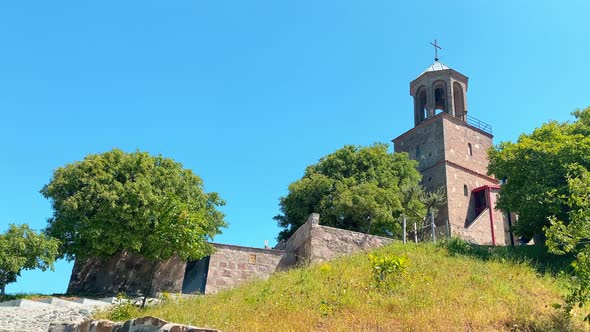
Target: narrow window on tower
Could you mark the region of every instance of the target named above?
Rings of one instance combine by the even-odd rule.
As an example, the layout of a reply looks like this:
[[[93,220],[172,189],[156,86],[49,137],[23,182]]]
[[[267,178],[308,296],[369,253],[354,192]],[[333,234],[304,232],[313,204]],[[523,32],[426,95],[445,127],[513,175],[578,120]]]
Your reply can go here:
[[[464,185],[464,195],[467,196],[469,195],[468,190],[468,189],[467,185]]]
[[[468,145],[468,152],[471,157],[473,155],[472,146],[469,142]]]
[[[420,156],[420,146],[418,145],[415,150],[416,158],[419,158]]]

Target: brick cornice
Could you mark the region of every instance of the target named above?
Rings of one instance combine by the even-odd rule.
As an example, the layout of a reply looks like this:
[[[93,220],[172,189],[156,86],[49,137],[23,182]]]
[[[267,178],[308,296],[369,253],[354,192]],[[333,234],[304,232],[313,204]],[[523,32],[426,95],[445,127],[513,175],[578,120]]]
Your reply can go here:
[[[395,145],[395,142],[407,136],[412,132],[419,128],[427,126],[439,119],[446,119],[457,125],[463,126],[475,131],[482,135],[493,138],[493,135],[482,130],[478,128],[468,124],[468,123],[449,114],[444,112],[442,112],[432,117],[425,120],[404,133],[391,140]]]
[[[495,184],[497,184],[500,182],[498,180],[494,178],[484,174],[478,172],[467,167],[463,166],[451,161],[444,159],[446,160],[441,160],[435,164],[429,167],[422,170],[420,171],[423,172],[429,170],[436,167],[444,164],[461,170],[489,181]]]

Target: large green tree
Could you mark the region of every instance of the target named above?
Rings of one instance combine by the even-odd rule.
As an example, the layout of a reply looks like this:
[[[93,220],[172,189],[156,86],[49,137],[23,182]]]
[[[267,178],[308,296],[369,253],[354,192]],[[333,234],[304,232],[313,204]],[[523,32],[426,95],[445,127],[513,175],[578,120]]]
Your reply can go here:
[[[577,305],[582,306],[590,302],[590,248],[588,240],[590,239],[590,170],[580,165],[574,164],[569,167],[567,178],[569,193],[558,198],[562,200],[568,209],[564,220],[554,216],[550,217],[551,226],[545,228],[547,236],[547,241],[550,251],[557,254],[572,254],[576,257],[572,264],[574,275],[570,280],[569,293],[566,297],[566,310],[568,314]],[[585,321],[590,321],[590,314],[585,317]]]
[[[39,234],[32,230],[25,224],[19,226],[11,224],[9,228],[4,234],[0,234],[0,295],[4,297],[6,285],[16,281],[22,270],[26,270],[39,268],[44,271],[48,269],[53,270],[53,264],[58,254],[59,241],[44,234]]]
[[[574,111],[575,121],[561,123],[553,121],[542,125],[531,133],[521,135],[516,143],[503,142],[489,150],[490,163],[488,169],[490,174],[500,179],[506,179],[506,183],[502,187],[497,206],[503,210],[517,213],[519,217],[518,222],[515,227],[515,232],[520,235],[529,238],[537,234],[542,234],[544,228],[549,225],[549,218],[554,217],[560,220],[567,221],[571,209],[563,198],[569,196],[571,191],[568,185],[568,173],[572,165],[578,165],[587,169],[590,167],[590,108]]]
[[[423,193],[419,185],[421,177],[416,168],[417,162],[409,159],[406,153],[389,154],[387,144],[378,143],[371,146],[365,147],[348,145],[320,159],[318,163],[307,167],[302,178],[290,184],[288,194],[280,199],[280,209],[282,213],[275,217],[282,230],[278,236],[279,240],[286,239],[292,235],[296,229],[304,223],[310,214],[315,212],[321,215],[320,224],[339,228],[386,236],[395,236],[401,234],[400,216],[405,213],[411,217],[424,215],[425,205],[419,200]]]
[[[226,226],[223,215],[217,208],[225,203],[216,193],[205,193],[202,179],[174,160],[138,151],[130,153],[115,149],[106,153],[89,155],[80,161],[56,169],[49,183],[40,192],[51,201],[54,213],[48,221],[47,233],[62,242],[62,252],[68,259],[89,257],[108,257],[123,251],[140,255],[154,261],[165,260],[176,254],[185,259],[197,259],[212,253],[212,247],[206,242],[220,232],[220,228]]]

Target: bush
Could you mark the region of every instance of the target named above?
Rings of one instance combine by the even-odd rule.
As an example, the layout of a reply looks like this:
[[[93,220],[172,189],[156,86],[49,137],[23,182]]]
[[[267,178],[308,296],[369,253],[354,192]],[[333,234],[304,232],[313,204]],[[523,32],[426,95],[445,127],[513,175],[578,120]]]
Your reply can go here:
[[[132,299],[123,294],[118,294],[115,304],[109,309],[110,319],[117,321],[122,321],[131,319],[139,313],[139,309]]]
[[[389,284],[393,280],[404,273],[408,265],[407,261],[407,257],[402,257],[379,254],[369,254],[369,258],[371,262],[373,277],[376,287],[380,287],[383,285]]]

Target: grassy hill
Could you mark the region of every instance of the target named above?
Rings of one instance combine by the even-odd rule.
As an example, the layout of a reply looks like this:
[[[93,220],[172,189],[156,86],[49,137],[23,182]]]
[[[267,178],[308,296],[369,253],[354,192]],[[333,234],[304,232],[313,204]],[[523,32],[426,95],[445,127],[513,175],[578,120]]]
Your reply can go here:
[[[420,244],[394,244],[377,250],[373,254],[379,256],[402,256],[407,258],[407,267],[403,274],[395,276],[390,282],[377,286],[368,254],[364,253],[303,268],[275,274],[269,280],[252,282],[238,288],[221,292],[216,295],[173,301],[141,311],[128,307],[117,308],[110,312],[99,314],[101,318],[121,319],[130,316],[153,315],[169,321],[219,329],[223,331],[469,331],[521,331],[578,330],[586,327],[576,315],[571,322],[551,305],[563,302],[563,285],[558,278],[551,277],[569,263],[562,258],[551,256],[534,247],[508,248],[494,248],[469,246],[459,241],[451,241],[444,245]]]

